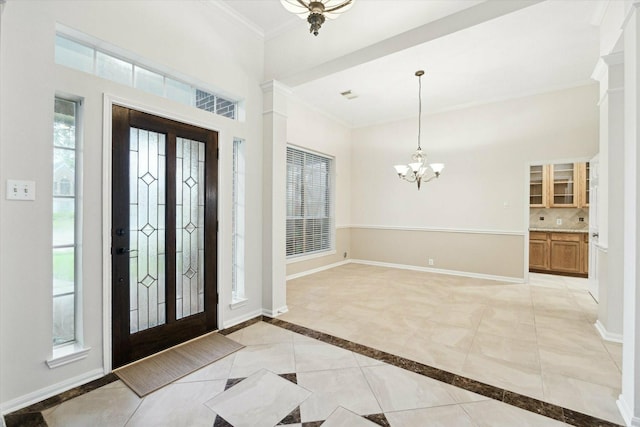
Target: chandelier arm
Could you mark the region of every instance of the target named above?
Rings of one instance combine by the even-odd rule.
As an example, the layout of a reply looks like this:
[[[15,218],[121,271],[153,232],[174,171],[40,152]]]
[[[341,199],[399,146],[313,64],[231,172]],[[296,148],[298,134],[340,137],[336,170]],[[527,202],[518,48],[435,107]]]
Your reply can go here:
[[[305,2],[301,0],[297,0],[297,4],[298,2],[299,4],[310,12],[311,12],[311,10],[310,5],[306,4]]]
[[[329,12],[329,13],[343,8],[344,7],[350,5],[353,1],[354,0],[350,0],[343,2],[344,3],[338,5],[331,8],[325,9],[325,12]],[[299,1],[301,0],[297,0]]]

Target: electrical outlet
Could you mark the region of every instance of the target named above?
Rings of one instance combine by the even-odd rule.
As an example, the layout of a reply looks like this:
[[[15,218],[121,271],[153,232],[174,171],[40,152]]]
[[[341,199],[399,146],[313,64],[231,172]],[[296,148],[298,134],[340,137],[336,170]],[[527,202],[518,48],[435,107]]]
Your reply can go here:
[[[584,222],[584,217],[580,217],[578,218],[579,222]]]
[[[539,219],[540,221],[544,221],[545,217],[544,216],[540,216]]]
[[[434,260],[431,258],[428,259],[428,264],[429,266],[433,266],[434,264]]]
[[[562,219],[558,218],[557,220],[556,218],[556,225],[562,225]]]

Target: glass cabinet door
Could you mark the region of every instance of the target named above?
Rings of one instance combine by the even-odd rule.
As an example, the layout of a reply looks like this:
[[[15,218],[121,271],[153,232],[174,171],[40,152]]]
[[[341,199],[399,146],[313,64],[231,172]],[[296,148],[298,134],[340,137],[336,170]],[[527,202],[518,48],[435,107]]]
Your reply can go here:
[[[532,165],[530,168],[530,207],[547,207],[547,166],[539,165]]]
[[[552,184],[550,189],[551,191],[551,207],[558,207],[577,206],[576,188],[577,180],[577,171],[576,164],[572,163],[566,163],[551,165],[551,176]]]

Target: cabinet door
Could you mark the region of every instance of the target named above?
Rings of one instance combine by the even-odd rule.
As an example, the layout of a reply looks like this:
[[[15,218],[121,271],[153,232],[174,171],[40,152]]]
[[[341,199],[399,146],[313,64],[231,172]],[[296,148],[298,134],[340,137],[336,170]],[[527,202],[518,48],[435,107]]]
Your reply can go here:
[[[529,245],[529,268],[537,270],[549,270],[549,247],[548,242],[545,238],[545,240],[530,240]]]
[[[565,163],[563,164],[555,164],[550,166],[550,178],[551,182],[550,189],[550,207],[578,207],[577,189],[578,177],[578,169],[574,163]]]
[[[550,268],[554,271],[574,273],[581,273],[581,259],[580,255],[581,249],[581,241],[551,240],[550,257]]]
[[[585,163],[580,163],[580,196],[579,207],[589,207],[590,189],[590,166],[589,161]]]
[[[532,165],[530,168],[530,207],[549,207],[548,202],[548,165]]]

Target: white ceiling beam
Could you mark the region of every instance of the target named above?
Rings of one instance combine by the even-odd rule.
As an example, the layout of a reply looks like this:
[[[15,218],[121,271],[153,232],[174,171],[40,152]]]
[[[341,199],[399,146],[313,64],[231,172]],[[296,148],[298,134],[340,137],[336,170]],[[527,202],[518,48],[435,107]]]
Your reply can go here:
[[[291,88],[376,59],[448,35],[539,3],[545,0],[490,0],[479,4],[418,27],[342,56],[303,70],[298,70],[287,74],[288,70],[274,77]]]

